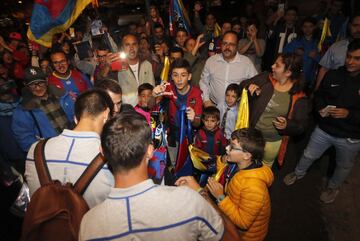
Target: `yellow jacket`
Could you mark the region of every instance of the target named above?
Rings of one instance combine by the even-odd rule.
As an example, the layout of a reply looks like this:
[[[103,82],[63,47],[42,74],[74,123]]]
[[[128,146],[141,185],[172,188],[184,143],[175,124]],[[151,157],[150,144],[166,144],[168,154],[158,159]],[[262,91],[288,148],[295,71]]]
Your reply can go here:
[[[248,241],[263,241],[268,231],[268,227],[271,211],[271,203],[268,190],[274,179],[273,174],[270,168],[265,165],[261,167],[247,170],[241,170],[232,177],[225,190],[226,195],[225,199],[218,204],[220,209],[224,212],[241,231],[241,240]],[[218,160],[217,167],[221,165]]]

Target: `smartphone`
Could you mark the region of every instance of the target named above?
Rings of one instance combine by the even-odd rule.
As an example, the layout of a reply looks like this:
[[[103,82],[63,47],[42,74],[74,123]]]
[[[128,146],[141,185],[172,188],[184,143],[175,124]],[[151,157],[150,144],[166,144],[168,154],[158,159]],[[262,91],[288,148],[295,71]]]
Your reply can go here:
[[[329,110],[334,109],[337,107],[333,105],[327,105],[324,110],[326,112],[331,111]]]
[[[332,105],[327,105],[320,113],[320,114],[322,117],[326,117],[330,114],[327,113],[331,110],[336,108],[336,106]]]
[[[114,61],[110,64],[110,67],[112,71],[121,71],[126,70],[128,69],[128,65],[126,55],[124,52],[120,52],[119,55],[119,59],[118,59]]]

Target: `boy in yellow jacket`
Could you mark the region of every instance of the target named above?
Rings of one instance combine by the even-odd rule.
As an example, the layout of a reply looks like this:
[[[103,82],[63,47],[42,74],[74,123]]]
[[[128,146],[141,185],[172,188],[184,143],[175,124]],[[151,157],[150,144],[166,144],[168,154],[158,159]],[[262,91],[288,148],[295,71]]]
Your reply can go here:
[[[227,146],[227,155],[223,156],[217,164],[218,169],[227,163],[236,163],[235,171],[224,175],[229,175],[226,179],[225,191],[222,185],[211,178],[208,179],[207,188],[214,197],[221,211],[223,211],[240,230],[241,240],[248,241],[261,241],[266,237],[271,211],[271,205],[268,190],[273,181],[273,174],[270,168],[262,164],[265,143],[260,131],[253,129],[244,128],[232,132],[230,145]],[[201,188],[192,177],[182,177],[177,182],[178,185],[188,185],[189,187],[202,192]]]

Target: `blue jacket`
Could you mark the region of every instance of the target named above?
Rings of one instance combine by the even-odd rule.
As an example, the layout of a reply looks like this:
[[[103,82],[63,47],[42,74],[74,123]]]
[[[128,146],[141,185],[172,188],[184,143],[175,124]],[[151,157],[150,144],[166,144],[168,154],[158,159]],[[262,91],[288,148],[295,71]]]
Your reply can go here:
[[[44,112],[39,108],[38,103],[36,98],[29,93],[26,93],[24,98],[20,105],[18,105],[13,114],[13,118],[11,127],[14,134],[16,140],[20,146],[23,151],[27,152],[33,143],[34,143],[41,138],[47,138],[56,136],[59,134],[53,127],[51,123]],[[74,102],[72,98],[67,94],[63,95],[64,92],[50,86],[49,85],[48,91],[52,94],[59,99],[60,104],[64,111],[70,124],[73,122],[74,112]],[[35,118],[38,124],[39,128],[37,126],[34,120]],[[30,112],[32,112],[35,117],[32,117]]]
[[[312,84],[315,82],[316,72],[317,65],[320,60],[320,54],[318,53],[316,57],[314,59],[310,57],[309,58],[309,53],[313,50],[317,50],[317,42],[316,40],[312,40],[308,41],[303,37],[294,40],[285,47],[283,52],[286,53],[295,53],[296,49],[300,48],[304,50],[303,59],[303,67],[304,73],[306,80],[306,82]]]

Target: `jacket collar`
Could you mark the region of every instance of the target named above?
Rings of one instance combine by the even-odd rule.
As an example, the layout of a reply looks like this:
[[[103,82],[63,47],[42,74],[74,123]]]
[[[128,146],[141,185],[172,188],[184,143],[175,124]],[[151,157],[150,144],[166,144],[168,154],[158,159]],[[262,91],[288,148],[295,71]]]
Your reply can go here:
[[[40,103],[41,99],[33,95],[30,90],[26,87],[25,87],[22,94],[23,98],[21,104],[22,108],[26,110],[32,110],[40,107]],[[51,85],[49,85],[47,91],[49,95],[49,96],[53,96],[57,99],[59,99],[63,96],[65,92],[63,89],[57,88]]]

